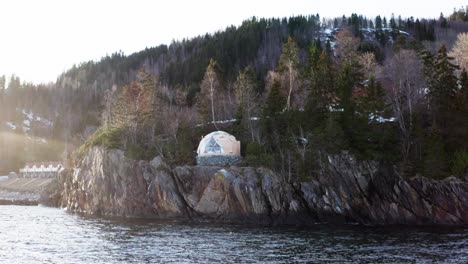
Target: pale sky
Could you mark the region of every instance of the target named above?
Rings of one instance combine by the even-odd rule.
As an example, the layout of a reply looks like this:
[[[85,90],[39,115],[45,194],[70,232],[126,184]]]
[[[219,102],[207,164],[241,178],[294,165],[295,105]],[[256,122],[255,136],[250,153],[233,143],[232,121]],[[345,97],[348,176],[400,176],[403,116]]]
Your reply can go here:
[[[230,25],[240,25],[242,21],[253,16],[262,17],[278,17],[314,14],[319,13],[321,17],[334,17],[356,13],[374,17],[379,14],[389,17],[393,13],[397,16],[407,17],[411,16],[418,17],[437,18],[442,11],[445,15],[451,14],[454,8],[468,5],[468,0],[389,0],[385,1],[373,0],[352,1],[348,0],[293,0],[283,1],[271,0],[265,1],[243,0],[166,0],[162,1],[139,0],[0,0],[0,31],[3,36],[0,40],[0,74],[16,74],[23,80],[30,81],[35,83],[55,81],[57,76],[75,64],[90,60],[97,60],[106,55],[121,50],[127,55],[145,48],[169,43],[174,39],[179,40],[185,37],[191,37],[220,30]]]

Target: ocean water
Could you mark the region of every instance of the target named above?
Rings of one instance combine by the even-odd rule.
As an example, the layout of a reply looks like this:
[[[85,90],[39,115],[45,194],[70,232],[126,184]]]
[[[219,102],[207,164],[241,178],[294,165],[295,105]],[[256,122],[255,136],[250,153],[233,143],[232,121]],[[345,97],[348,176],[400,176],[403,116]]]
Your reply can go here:
[[[68,213],[63,210],[38,206],[0,206],[0,263],[468,263],[468,227],[367,227],[350,225],[342,226],[335,226],[319,224],[309,227],[279,227],[205,224],[200,224],[142,219],[128,219],[89,217]]]

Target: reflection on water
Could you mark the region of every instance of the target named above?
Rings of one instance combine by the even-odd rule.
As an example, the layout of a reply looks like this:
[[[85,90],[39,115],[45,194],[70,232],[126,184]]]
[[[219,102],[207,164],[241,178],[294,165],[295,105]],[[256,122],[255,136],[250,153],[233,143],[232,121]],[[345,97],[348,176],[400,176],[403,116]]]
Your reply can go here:
[[[308,262],[323,263],[468,263],[468,228],[445,228],[435,227],[429,228],[389,227],[331,226],[319,225],[307,228],[287,227],[251,227],[226,225],[193,224],[147,220],[132,220],[93,218],[70,214],[58,209],[40,207],[0,206],[0,263],[211,263],[215,262],[232,263],[304,263]]]

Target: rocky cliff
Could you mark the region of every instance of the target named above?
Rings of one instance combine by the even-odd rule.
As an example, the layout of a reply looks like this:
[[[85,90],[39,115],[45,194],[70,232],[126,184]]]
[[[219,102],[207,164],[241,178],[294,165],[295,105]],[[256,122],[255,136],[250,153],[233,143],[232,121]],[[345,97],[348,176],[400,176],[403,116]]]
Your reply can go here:
[[[321,162],[321,171],[307,182],[289,183],[287,179],[267,169],[246,167],[185,166],[171,168],[158,157],[150,161],[135,161],[127,159],[122,151],[95,147],[90,150],[73,170],[64,172],[59,179],[58,195],[45,196],[44,202],[50,201],[49,197],[55,197],[57,204],[72,211],[103,215],[136,216],[185,219],[196,221],[209,221],[276,224],[312,224],[318,222],[352,222],[366,224],[430,224],[463,225],[468,224],[468,182],[453,177],[442,181],[435,181],[424,178],[403,179],[390,167],[371,162],[360,162],[345,154],[329,157]]]

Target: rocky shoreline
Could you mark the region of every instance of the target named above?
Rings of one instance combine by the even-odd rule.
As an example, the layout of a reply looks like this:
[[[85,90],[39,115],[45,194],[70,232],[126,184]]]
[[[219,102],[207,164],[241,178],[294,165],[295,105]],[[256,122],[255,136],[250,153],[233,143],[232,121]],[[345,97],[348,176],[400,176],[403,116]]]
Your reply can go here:
[[[2,190],[0,190],[0,205],[28,205],[26,206],[34,205],[38,205],[39,201],[40,195],[35,193],[17,192]]]
[[[186,166],[170,168],[159,156],[151,161],[135,161],[126,158],[121,150],[107,150],[102,147],[92,147],[73,170],[65,171],[60,175],[56,186],[43,194],[40,203],[66,208],[70,211],[98,215],[106,215],[130,217],[151,217],[163,219],[183,219],[193,221],[203,221],[264,224],[294,224],[307,225],[320,222],[374,224],[443,225],[468,225],[468,182],[454,177],[439,181],[419,177],[404,179],[390,166],[367,161],[357,161],[347,154],[326,157],[320,163],[321,171],[309,180],[301,182],[289,182],[286,178],[267,169],[246,167]]]

